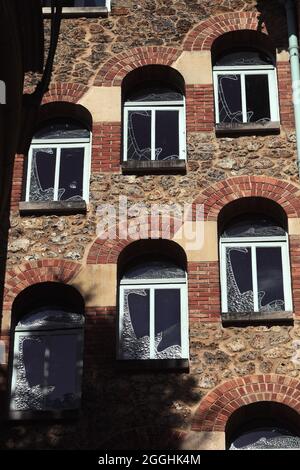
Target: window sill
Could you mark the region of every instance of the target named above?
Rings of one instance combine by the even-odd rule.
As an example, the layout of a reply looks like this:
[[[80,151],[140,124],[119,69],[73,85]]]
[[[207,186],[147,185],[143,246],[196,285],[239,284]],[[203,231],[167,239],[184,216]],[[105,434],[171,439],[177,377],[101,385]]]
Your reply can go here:
[[[9,410],[7,418],[11,421],[39,421],[66,420],[64,421],[71,420],[76,420],[79,418],[80,410],[76,409],[71,410],[20,410],[19,411],[13,410]]]
[[[63,7],[62,12],[62,16],[65,17],[96,17],[100,16],[107,17],[109,12],[108,8],[103,6],[104,7]],[[43,16],[47,18],[47,17],[51,17],[51,8],[49,7],[43,7],[42,12],[43,10]]]
[[[30,202],[24,201],[19,203],[19,211],[21,216],[38,215],[62,215],[81,214],[85,214],[87,211],[87,206],[86,201],[50,201]]]
[[[280,312],[250,312],[242,313],[238,312],[226,313],[222,313],[222,322],[223,326],[228,326],[251,325],[261,323],[259,324],[278,323],[293,323],[293,312],[282,311]]]
[[[122,163],[122,172],[125,174],[144,174],[148,173],[152,174],[155,173],[159,174],[166,173],[186,173],[186,160],[157,161],[140,161],[131,160]]]
[[[280,122],[266,122],[265,124],[261,123],[220,123],[215,125],[216,132],[217,136],[230,135],[235,134],[240,135],[244,135],[256,133],[262,134],[267,133],[276,133],[280,132]]]
[[[156,371],[170,371],[189,372],[189,359],[151,359],[147,360],[116,360],[116,366],[119,371],[138,371],[143,373],[147,371],[149,372]]]

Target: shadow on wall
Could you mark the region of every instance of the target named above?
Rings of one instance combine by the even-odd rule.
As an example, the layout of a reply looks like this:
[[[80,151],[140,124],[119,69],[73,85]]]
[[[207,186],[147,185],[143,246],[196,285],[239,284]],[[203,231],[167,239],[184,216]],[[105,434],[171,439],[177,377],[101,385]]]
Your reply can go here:
[[[278,0],[270,0],[267,2],[264,0],[257,0],[256,8],[259,13],[259,23],[258,30],[262,29],[263,25],[265,26],[269,36],[274,45],[278,50],[280,52],[284,50],[288,50],[288,41],[287,26],[285,10],[284,6],[279,4]]]
[[[201,395],[196,380],[187,373],[175,372],[148,371],[130,372],[116,366],[115,356],[116,344],[116,313],[115,308],[94,309],[89,307],[86,311],[82,403],[78,418],[71,420],[35,420],[2,422],[0,434],[0,449],[132,449],[180,449],[190,426],[192,410],[200,401]],[[86,302],[91,293],[87,293],[84,299]]]

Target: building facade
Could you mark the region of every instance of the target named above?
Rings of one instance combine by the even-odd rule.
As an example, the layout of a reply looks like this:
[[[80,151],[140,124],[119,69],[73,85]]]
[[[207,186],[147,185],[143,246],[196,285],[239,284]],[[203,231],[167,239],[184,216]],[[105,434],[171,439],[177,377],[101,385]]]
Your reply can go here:
[[[276,0],[200,0],[140,1],[121,0],[82,6],[77,2],[63,18],[52,82],[41,106],[39,120],[28,155],[16,155],[11,202],[11,218],[1,328],[2,368],[2,427],[0,438],[2,448],[155,449],[222,449],[253,445],[278,446],[299,447],[300,419],[300,190],[285,6]],[[28,75],[26,86],[29,92],[37,77]],[[45,30],[50,23],[45,10]]]

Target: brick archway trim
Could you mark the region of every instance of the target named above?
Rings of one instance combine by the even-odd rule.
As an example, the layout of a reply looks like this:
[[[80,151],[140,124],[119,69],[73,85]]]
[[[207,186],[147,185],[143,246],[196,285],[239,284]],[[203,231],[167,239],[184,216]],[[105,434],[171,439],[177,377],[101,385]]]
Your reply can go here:
[[[264,32],[266,32],[265,28],[260,25],[259,12],[231,12],[229,13],[225,13],[220,15],[212,16],[196,25],[192,30],[188,32],[183,43],[183,49],[189,51],[210,50],[215,39],[227,32],[231,31],[247,29],[250,30],[258,30]]]
[[[68,261],[51,259],[46,259],[41,261],[28,262],[8,271],[6,275],[6,278],[4,294],[4,310],[10,310],[13,302],[17,295],[26,288],[34,284],[45,282],[56,282],[67,283],[77,274],[81,267],[81,265],[72,261]]]
[[[76,104],[88,90],[88,87],[77,83],[59,82],[55,82],[50,85],[48,92],[44,95],[43,99],[42,104],[47,104],[47,103],[63,101],[66,102],[74,103]]]
[[[87,264],[116,264],[121,251],[130,244],[141,239],[151,239],[151,234],[153,239],[159,239],[172,240],[175,234],[182,225],[182,219],[171,218],[165,225],[160,217],[156,218],[145,218],[142,225],[138,218],[134,220],[130,220],[127,227],[125,223],[125,227],[128,228],[128,233],[127,238],[119,236],[124,228],[124,224],[116,225],[115,229],[117,236],[113,239],[105,238],[107,233],[108,232],[103,232],[103,237],[101,236],[94,241],[89,250],[87,257]],[[149,238],[146,236],[149,232]],[[130,233],[134,234],[132,237]]]
[[[169,47],[148,46],[150,47],[140,47],[131,49],[115,55],[106,62],[104,64],[97,73],[94,83],[95,86],[120,86],[124,77],[131,71],[142,66],[151,64],[166,65],[171,66],[181,54],[183,50]]]
[[[292,377],[273,374],[267,374],[265,375],[254,375],[235,378],[218,386],[204,397],[196,411],[192,423],[192,430],[197,431],[225,431],[227,421],[234,411],[245,405],[263,401],[270,401],[283,404],[288,406],[300,414],[300,382]]]
[[[204,190],[193,203],[193,219],[195,216],[196,204],[204,204],[204,220],[217,220],[220,210],[231,201],[245,197],[263,197],[277,202],[284,210],[289,218],[295,218],[300,217],[300,187],[292,183],[274,178],[261,176],[243,176],[225,179],[215,184]]]

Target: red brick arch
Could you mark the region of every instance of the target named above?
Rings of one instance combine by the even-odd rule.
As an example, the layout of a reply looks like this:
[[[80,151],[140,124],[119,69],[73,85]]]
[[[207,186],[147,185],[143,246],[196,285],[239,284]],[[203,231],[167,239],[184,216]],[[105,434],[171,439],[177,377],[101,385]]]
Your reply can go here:
[[[265,401],[269,401],[283,404],[288,406],[300,414],[300,382],[292,377],[273,374],[268,374],[264,375],[254,375],[235,378],[220,385],[206,395],[201,402],[194,415],[192,425],[192,430],[197,431],[225,431],[227,421],[236,410],[245,405]]]
[[[185,38],[183,45],[183,50],[191,50],[195,51],[200,50],[210,50],[213,42],[218,37],[229,31],[242,30],[259,30],[263,32],[266,31],[264,27],[260,28],[259,13],[255,12],[231,12],[229,13],[225,13],[220,15],[212,16],[208,19],[201,22],[188,32]]]
[[[103,234],[105,236],[96,239],[89,250],[87,258],[87,264],[116,264],[121,251],[130,244],[142,238],[141,233],[143,233],[143,226],[139,225],[139,219],[134,220],[130,220],[130,226],[128,223],[128,235],[126,239],[118,236],[118,225],[116,228],[117,237],[114,239],[105,238],[107,234],[105,231]],[[158,229],[153,239],[162,238],[162,239],[171,240],[181,225],[183,221],[170,218],[170,226],[169,224],[162,226],[161,220],[159,216],[158,221]],[[145,231],[149,228],[153,229],[150,219],[146,219],[144,222]],[[139,233],[134,237],[130,237],[130,229],[137,230]],[[151,239],[150,235],[148,239]]]
[[[55,82],[50,85],[48,92],[44,95],[43,99],[42,104],[46,104],[52,102],[64,101],[65,102],[77,103],[86,92],[89,88],[78,83],[59,82]]]
[[[94,85],[99,86],[120,86],[124,77],[131,71],[142,66],[152,64],[167,65],[171,66],[175,60],[179,57],[182,51],[179,49],[168,47],[148,46],[150,47],[140,47],[131,49],[115,55],[106,62],[99,70],[95,79]]]
[[[245,197],[263,197],[277,202],[284,210],[289,218],[295,218],[300,217],[300,187],[292,183],[274,178],[261,176],[242,176],[225,179],[215,184],[204,190],[194,202],[194,206],[197,204],[204,204],[204,216],[205,220],[217,220],[219,212],[225,205],[234,200]]]
[[[7,270],[4,295],[4,310],[10,311],[13,302],[17,295],[26,288],[34,284],[45,282],[57,282],[68,283],[80,269],[81,265],[72,261],[47,259],[40,261],[28,262],[8,271]]]

